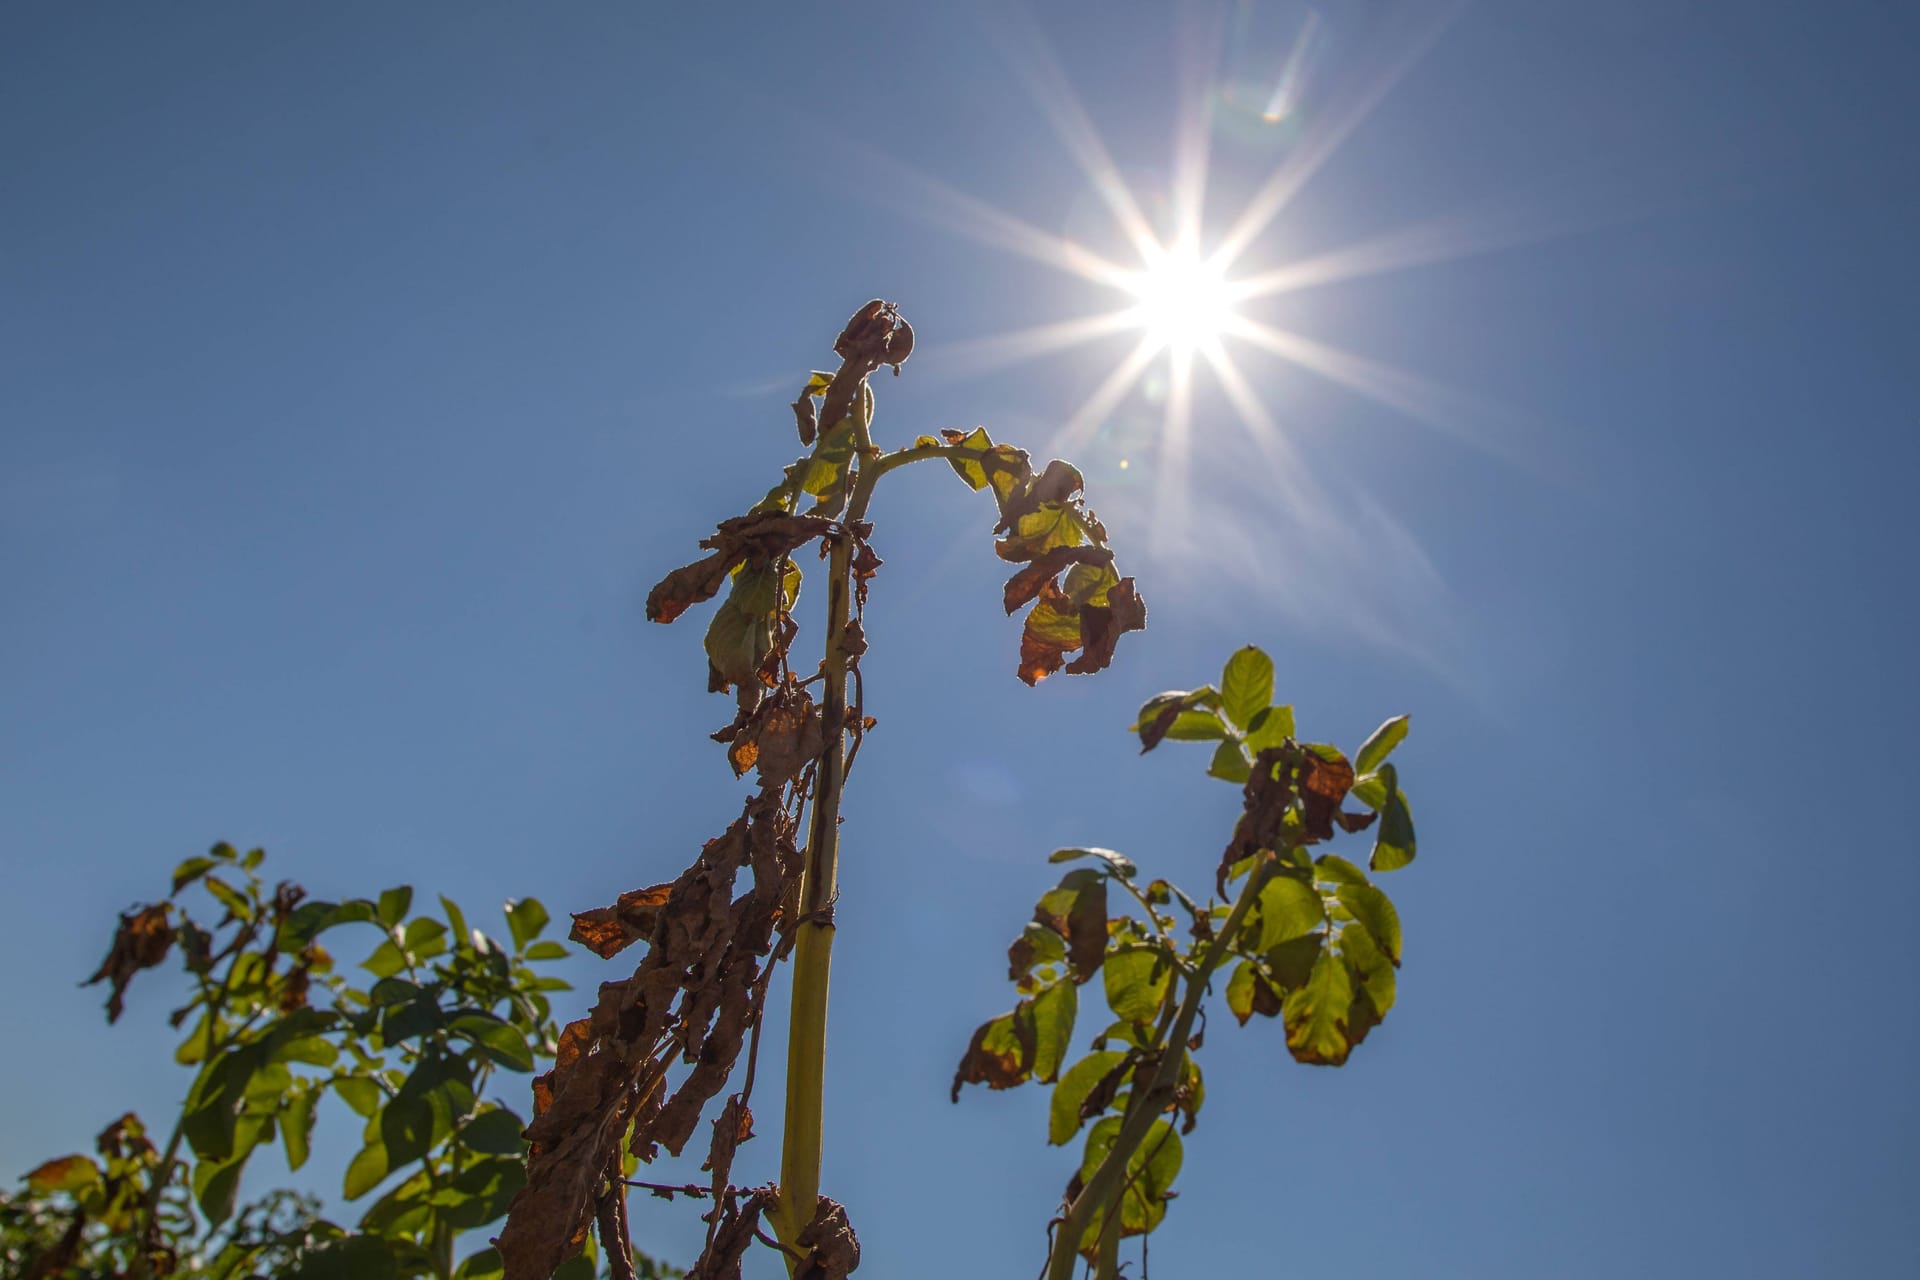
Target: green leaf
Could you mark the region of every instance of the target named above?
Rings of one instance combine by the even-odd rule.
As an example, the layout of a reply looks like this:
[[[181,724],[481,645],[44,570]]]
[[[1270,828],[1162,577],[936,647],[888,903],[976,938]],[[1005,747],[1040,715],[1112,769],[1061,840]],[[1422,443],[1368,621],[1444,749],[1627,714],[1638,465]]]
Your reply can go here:
[[[380,894],[377,907],[377,917],[380,923],[389,928],[397,926],[406,916],[410,908],[413,892],[411,887],[403,885],[386,890]]]
[[[1275,874],[1261,889],[1258,900],[1259,911],[1257,940],[1251,949],[1265,952],[1281,944],[1311,933],[1325,922],[1325,914],[1320,895],[1310,886],[1289,876]]]
[[[470,931],[463,913],[459,906],[443,894],[439,899],[457,945],[465,945],[470,936]]]
[[[1315,859],[1315,866],[1319,879],[1337,884],[1352,884],[1365,885],[1370,883],[1362,871],[1345,859],[1333,854],[1324,854]]]
[[[276,942],[277,949],[287,953],[297,953],[326,930],[341,924],[375,921],[376,917],[374,904],[364,899],[356,899],[341,903],[314,901],[302,903],[281,923]]]
[[[1207,771],[1208,775],[1239,785],[1245,784],[1251,776],[1250,764],[1238,741],[1220,741]]]
[[[528,943],[537,938],[551,917],[538,899],[528,898],[516,902],[509,900],[504,909],[516,951],[524,950]]]
[[[234,1154],[236,1129],[254,1074],[266,1068],[266,1045],[258,1042],[234,1047],[204,1067],[191,1087],[181,1121],[182,1132],[193,1152],[202,1162],[226,1160]]]
[[[1356,922],[1366,930],[1391,962],[1397,967],[1401,954],[1401,926],[1397,911],[1390,899],[1377,887],[1366,884],[1341,885],[1337,892],[1338,899],[1353,915]]]
[[[1250,961],[1241,960],[1235,967],[1226,986],[1225,997],[1229,1010],[1240,1024],[1244,1025],[1252,1015],[1257,969]]]
[[[390,939],[385,941],[361,964],[362,968],[380,978],[391,977],[407,968],[408,962],[404,952]]]
[[[1295,720],[1293,707],[1289,705],[1269,706],[1254,715],[1244,742],[1249,753],[1256,755],[1261,751],[1279,747],[1288,739],[1295,737]]]
[[[1308,982],[1323,948],[1324,934],[1315,933],[1278,945],[1266,954],[1268,971],[1276,983],[1285,990],[1297,989]]]
[[[1117,1017],[1136,1023],[1150,1022],[1158,1015],[1172,978],[1172,963],[1161,947],[1148,945],[1129,945],[1115,948],[1108,953],[1103,969],[1107,1003]]]
[[[1409,717],[1402,715],[1385,722],[1364,742],[1354,759],[1353,766],[1357,774],[1374,773],[1399,743],[1408,735]]]
[[[952,456],[947,459],[957,475],[975,491],[985,488],[988,483],[988,475],[980,459]],[[974,450],[983,450],[992,447],[991,439],[983,427],[977,427],[959,442],[959,447]]]
[[[369,993],[370,1002],[378,1008],[405,1003],[421,996],[426,989],[415,983],[398,977],[385,977],[378,980],[372,987]]]
[[[1034,1031],[1034,1054],[1031,1069],[1032,1078],[1044,1083],[1055,1079],[1068,1049],[1077,1012],[1077,986],[1069,977],[1044,987],[1032,1000],[1032,1019]]]
[[[525,952],[524,958],[529,961],[546,961],[564,959],[570,954],[565,945],[553,940],[535,941]]]
[[[292,1268],[283,1274],[282,1280],[398,1280],[401,1274],[399,1264],[389,1243],[376,1236],[357,1234],[328,1240],[316,1247],[302,1250]],[[395,1241],[395,1246],[404,1246],[405,1241]]]
[[[1209,740],[1228,737],[1226,729],[1216,712],[1220,704],[1220,694],[1209,685],[1190,691],[1168,691],[1155,696],[1144,704],[1132,728],[1140,737],[1143,751],[1151,750],[1164,736],[1185,740]]]
[[[1095,1052],[1083,1058],[1065,1071],[1054,1089],[1049,1106],[1049,1142],[1054,1145],[1065,1145],[1081,1127],[1080,1108],[1091,1092],[1126,1056],[1122,1051]]]
[[[1392,1008],[1395,1002],[1397,982],[1394,963],[1381,949],[1367,929],[1350,926],[1339,933],[1339,948],[1342,956],[1372,1002],[1375,1022]],[[1350,1026],[1350,1038],[1358,1044],[1358,1036],[1354,1036]]]
[[[419,959],[430,959],[447,951],[446,936],[448,928],[437,919],[423,916],[409,922],[403,934],[404,949]]]
[[[1283,1010],[1290,1051],[1295,1060],[1304,1064],[1337,1066],[1345,1063],[1351,1047],[1346,1025],[1354,993],[1351,973],[1340,957],[1322,950],[1306,983],[1287,993]]]
[[[202,883],[210,893],[237,921],[248,922],[252,920],[254,912],[252,903],[246,895],[216,876],[205,875]]]
[[[1390,763],[1381,765],[1377,775],[1385,788],[1379,807],[1381,814],[1369,866],[1376,871],[1393,871],[1409,865],[1416,857],[1416,841],[1409,807],[1404,794],[1399,790],[1395,768]]]
[[[1058,849],[1049,856],[1049,863],[1063,863],[1083,858],[1095,858],[1104,863],[1111,873],[1124,880],[1131,880],[1137,876],[1138,868],[1132,861],[1112,850],[1098,847],[1075,847]]]
[[[1257,647],[1247,646],[1235,652],[1226,663],[1220,684],[1221,708],[1236,725],[1249,728],[1256,713],[1267,709],[1272,700],[1274,683],[1274,668],[1271,659]]]
[[[462,1127],[459,1133],[459,1140],[467,1149],[486,1154],[516,1157],[524,1156],[526,1144],[521,1136],[527,1124],[516,1113],[504,1107],[494,1106],[482,1112]]]
[[[428,991],[413,999],[386,1008],[380,1021],[380,1038],[390,1048],[438,1030],[442,1023],[442,1011],[435,993]]]
[[[191,1180],[194,1196],[210,1228],[216,1228],[232,1217],[240,1178],[246,1159],[246,1152],[228,1161],[201,1161],[194,1166]]]
[[[172,892],[176,894],[218,864],[214,858],[203,856],[195,856],[182,861],[174,871],[172,879]]]
[[[1159,1120],[1149,1129],[1138,1149],[1128,1159],[1120,1210],[1120,1233],[1123,1237],[1151,1232],[1165,1216],[1167,1195],[1184,1159],[1179,1133],[1166,1120]],[[1113,1146],[1124,1120],[1117,1115],[1102,1118],[1089,1132],[1080,1174],[1082,1183],[1090,1180]],[[1103,1232],[1105,1211],[1096,1213],[1081,1241],[1082,1253],[1091,1251]]]
[[[713,615],[704,642],[713,672],[727,685],[747,684],[757,680],[759,669],[773,648],[773,616],[777,603],[779,576],[771,565],[743,566],[735,576],[727,597]]]
[[[310,1155],[310,1142],[317,1114],[317,1104],[321,1091],[319,1087],[294,1090],[280,1120],[279,1128],[290,1172],[296,1171],[304,1165]]]
[[[492,1060],[515,1071],[530,1072],[534,1069],[534,1058],[523,1034],[512,1026],[488,1013],[467,1012],[449,1021],[447,1027],[451,1034],[465,1038],[480,1048]]]
[[[1207,741],[1227,738],[1229,734],[1226,726],[1218,714],[1210,710],[1198,710],[1191,709],[1180,712],[1174,719],[1165,737],[1172,740],[1187,741]]]
[[[453,1280],[493,1280],[504,1275],[504,1263],[497,1250],[490,1247],[475,1253],[461,1263],[454,1273]]]
[[[251,871],[256,869],[264,861],[265,853],[264,849],[256,847],[242,857],[240,863],[243,869]]]
[[[485,1159],[471,1164],[455,1175],[450,1184],[435,1191],[429,1201],[440,1209],[440,1217],[456,1230],[468,1230],[480,1227],[504,1215],[513,1196],[525,1183],[525,1168],[517,1152],[514,1157]]]
[[[347,1076],[334,1079],[331,1084],[335,1092],[359,1115],[370,1118],[377,1112],[384,1094],[377,1082],[369,1077],[359,1076]]]

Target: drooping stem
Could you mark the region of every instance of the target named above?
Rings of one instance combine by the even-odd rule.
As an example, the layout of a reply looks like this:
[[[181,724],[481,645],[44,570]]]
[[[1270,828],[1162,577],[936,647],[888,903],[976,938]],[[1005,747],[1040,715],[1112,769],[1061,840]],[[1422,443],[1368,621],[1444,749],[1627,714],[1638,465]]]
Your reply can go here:
[[[1250,871],[1227,919],[1187,978],[1188,987],[1163,1043],[1157,1065],[1146,1084],[1136,1081],[1131,1104],[1111,1148],[1073,1202],[1056,1233],[1044,1280],[1071,1280],[1081,1242],[1095,1213],[1103,1206],[1110,1207],[1109,1218],[1118,1217],[1118,1201],[1128,1165],[1148,1135],[1176,1085],[1187,1054],[1189,1037],[1212,974],[1231,952],[1231,943],[1276,863],[1271,852],[1260,859]],[[1114,1280],[1110,1257],[1106,1269],[1095,1272],[1095,1280]]]

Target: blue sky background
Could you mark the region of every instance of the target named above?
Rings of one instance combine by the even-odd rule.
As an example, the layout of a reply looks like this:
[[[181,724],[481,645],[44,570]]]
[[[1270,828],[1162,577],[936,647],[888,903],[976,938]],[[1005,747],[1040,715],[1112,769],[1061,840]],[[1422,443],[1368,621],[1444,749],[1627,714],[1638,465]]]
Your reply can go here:
[[[945,1095],[971,1026],[1009,1004],[1001,951],[1050,879],[1049,849],[1095,842],[1199,890],[1239,807],[1194,748],[1138,758],[1122,728],[1145,695],[1209,680],[1236,645],[1265,645],[1308,733],[1352,746],[1390,713],[1413,715],[1400,760],[1420,818],[1421,860],[1389,882],[1407,925],[1399,1007],[1341,1072],[1294,1066],[1275,1025],[1216,1022],[1204,1054],[1210,1098],[1154,1257],[1179,1272],[1458,1276],[1907,1274],[1919,1269],[1912,778],[1916,410],[1916,18],[1895,6],[1648,3],[1472,5],[1444,30],[1247,254],[1264,267],[1421,227],[1428,243],[1492,249],[1298,292],[1248,310],[1405,374],[1399,409],[1244,347],[1235,359],[1312,474],[1319,523],[1281,502],[1277,478],[1213,383],[1200,378],[1185,517],[1175,526],[1150,386],[1121,402],[1077,456],[1153,615],[1101,677],[1018,684],[984,501],[930,468],[890,480],[874,509],[886,561],[868,615],[871,737],[850,788],[833,1010],[827,1190],[849,1205],[874,1276],[1026,1275],[1073,1155],[1043,1146],[1045,1093]],[[1047,45],[1124,174],[1149,203],[1170,184],[1180,40],[1217,52],[1211,228],[1413,48],[1432,11],[1328,3],[1298,120],[1268,127],[1247,106],[1273,85],[1307,8],[1051,4],[1026,17],[947,6],[10,6],[0,13],[0,647],[0,972],[6,972],[0,1176],[81,1145],[122,1109],[168,1113],[187,1081],[166,1063],[168,991],[150,982],[111,1032],[85,977],[121,911],[215,839],[269,848],[268,868],[333,897],[404,881],[480,904],[530,893],[575,910],[674,874],[733,813],[740,788],[704,735],[729,713],[702,689],[701,614],[669,629],[643,621],[644,591],[796,453],[786,402],[859,302],[897,299],[922,336],[904,377],[878,383],[881,440],[976,424],[1040,451],[1130,343],[1124,336],[1012,368],[982,369],[962,342],[1111,307],[1111,293],[950,230],[958,213],[900,166],[1040,227],[1119,251],[1098,200],[1005,54]],[[685,1263],[698,1249],[693,1212],[635,1202],[642,1242]],[[778,1090],[762,1088],[760,1131],[735,1176],[773,1175]],[[352,1144],[341,1125],[309,1170],[338,1170]],[[576,962],[577,1002],[619,966]]]

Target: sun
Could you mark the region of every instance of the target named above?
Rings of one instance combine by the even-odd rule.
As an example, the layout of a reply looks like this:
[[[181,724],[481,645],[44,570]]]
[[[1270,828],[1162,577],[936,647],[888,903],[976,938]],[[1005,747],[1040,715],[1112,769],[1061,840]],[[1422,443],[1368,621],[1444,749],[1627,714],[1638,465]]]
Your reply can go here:
[[[1129,319],[1143,331],[1155,347],[1183,355],[1216,346],[1220,337],[1235,325],[1234,292],[1222,267],[1205,259],[1189,242],[1169,247],[1155,246],[1144,255],[1147,265],[1119,281],[1122,290],[1137,300]]]

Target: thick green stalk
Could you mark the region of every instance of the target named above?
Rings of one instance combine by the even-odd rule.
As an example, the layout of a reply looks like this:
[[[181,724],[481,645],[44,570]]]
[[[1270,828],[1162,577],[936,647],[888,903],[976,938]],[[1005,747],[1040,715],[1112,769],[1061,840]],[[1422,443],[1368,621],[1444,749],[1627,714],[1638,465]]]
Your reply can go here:
[[[823,713],[828,741],[816,775],[801,893],[800,920],[794,955],[779,1203],[771,1215],[779,1239],[788,1246],[811,1219],[818,1198],[822,1147],[827,1003],[834,926],[826,915],[836,895],[839,809],[845,768],[845,704],[848,656],[843,645],[849,614],[852,538],[843,536],[831,551]]]
[[[1211,976],[1231,951],[1231,943],[1275,863],[1270,853],[1253,867],[1225,923],[1187,979],[1187,990],[1162,1047],[1158,1065],[1144,1087],[1136,1080],[1133,1101],[1110,1150],[1073,1202],[1056,1233],[1044,1280],[1072,1280],[1079,1244],[1098,1208],[1109,1206],[1109,1219],[1117,1217],[1127,1164],[1145,1140],[1177,1082],[1195,1020]],[[1102,1250],[1106,1268],[1096,1272],[1095,1280],[1113,1280],[1110,1251]],[[1117,1242],[1118,1230],[1110,1233]]]
[[[846,762],[846,693],[849,659],[844,643],[851,610],[853,538],[843,534],[830,551],[822,712],[828,741],[815,778],[793,963],[779,1201],[769,1216],[779,1240],[789,1246],[811,1219],[818,1201],[824,1133],[823,1105],[828,997],[834,929],[829,910],[836,896],[839,815]],[[876,457],[863,430],[857,442],[860,461],[844,519],[848,528],[864,520],[878,479],[900,466],[934,457],[977,456],[977,451],[925,444]]]

